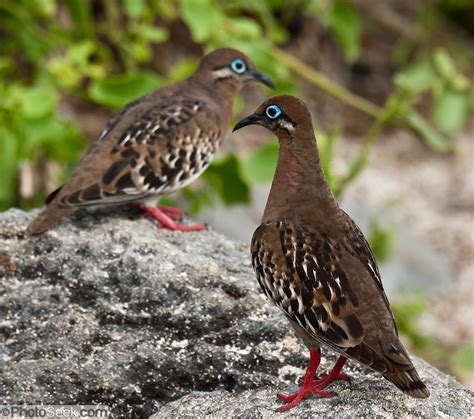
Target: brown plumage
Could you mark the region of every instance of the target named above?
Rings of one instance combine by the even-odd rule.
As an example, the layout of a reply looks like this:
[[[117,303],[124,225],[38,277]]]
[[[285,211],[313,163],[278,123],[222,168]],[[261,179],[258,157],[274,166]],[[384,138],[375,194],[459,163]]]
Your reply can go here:
[[[233,130],[252,124],[259,124],[269,129],[279,138],[280,148],[276,171],[261,224],[254,233],[251,246],[252,263],[259,283],[267,297],[283,311],[298,335],[310,350],[310,364],[300,391],[290,396],[278,395],[289,404],[280,409],[287,410],[295,405],[304,397],[312,393],[330,397],[324,389],[333,379],[347,379],[346,375],[339,373],[347,357],[351,358],[377,371],[411,397],[425,398],[429,396],[429,391],[421,380],[400,340],[388,300],[385,294],[376,262],[368,244],[358,226],[338,205],[329,188],[319,160],[310,114],[302,101],[294,97],[282,95],[271,98],[261,105],[254,114],[240,121]],[[342,355],[332,372],[325,379],[314,381],[314,374],[319,362],[320,344],[327,345]]]
[[[221,49],[204,56],[195,73],[188,79],[155,91],[127,105],[112,118],[97,140],[85,154],[71,178],[47,198],[45,210],[31,222],[28,228],[29,233],[36,234],[44,232],[63,218],[82,207],[128,203],[153,195],[160,195],[174,192],[195,180],[210,164],[225,133],[231,117],[234,97],[243,85],[251,81],[257,81],[272,87],[272,81],[255,70],[253,62],[241,52],[231,49]],[[155,208],[153,212],[166,228],[188,230],[192,228],[181,226]]]

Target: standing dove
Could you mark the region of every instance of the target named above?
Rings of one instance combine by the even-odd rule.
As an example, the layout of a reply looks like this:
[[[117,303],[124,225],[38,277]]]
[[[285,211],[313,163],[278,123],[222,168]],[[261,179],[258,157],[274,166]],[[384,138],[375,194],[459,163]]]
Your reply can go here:
[[[154,208],[135,202],[147,197],[168,194],[184,187],[194,181],[211,163],[230,122],[234,97],[243,85],[255,80],[273,88],[272,80],[257,71],[251,60],[241,52],[233,49],[218,49],[205,56],[201,61],[195,73],[185,80],[152,92],[127,105],[113,117],[95,142],[85,154],[70,179],[46,198],[46,208],[29,224],[28,233],[39,234],[49,229],[63,218],[83,207],[134,203],[146,214],[155,218],[164,228],[183,231],[201,230],[204,225],[182,226],[175,221],[182,214],[180,210],[168,207]]]
[[[254,233],[251,246],[252,263],[259,283],[266,296],[279,307],[310,352],[310,361],[299,392],[277,396],[287,404],[280,407],[280,411],[289,410],[310,394],[318,394],[324,397],[332,397],[325,389],[335,379],[347,380],[348,376],[341,371],[348,357],[378,372],[408,395],[418,398],[427,398],[430,392],[421,380],[400,340],[388,300],[385,295],[376,261],[364,236],[352,219],[340,208],[331,192],[320,163],[310,115],[304,103],[295,97],[283,95],[271,98],[262,104],[255,113],[237,123],[234,131],[248,125],[258,124],[272,131],[279,139],[279,155],[275,174],[261,224]],[[320,345],[326,345],[341,354],[332,371],[325,378],[315,379],[315,372],[320,364]]]

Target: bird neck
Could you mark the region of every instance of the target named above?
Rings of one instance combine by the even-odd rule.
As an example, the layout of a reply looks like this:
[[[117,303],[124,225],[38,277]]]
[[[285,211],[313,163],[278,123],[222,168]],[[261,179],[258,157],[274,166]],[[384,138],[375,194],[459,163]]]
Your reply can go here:
[[[201,74],[195,73],[192,77],[194,81],[215,103],[220,111],[223,123],[226,127],[230,122],[232,115],[233,104],[235,96],[239,90],[239,86],[231,80],[217,81]]]
[[[309,224],[323,222],[330,216],[334,217],[334,211],[338,211],[338,205],[330,189],[322,168],[315,142],[314,135],[302,140],[297,136],[299,144],[291,144],[291,140],[280,141],[280,147],[277,165],[269,196],[263,217],[262,222],[288,219],[293,221],[301,220]]]

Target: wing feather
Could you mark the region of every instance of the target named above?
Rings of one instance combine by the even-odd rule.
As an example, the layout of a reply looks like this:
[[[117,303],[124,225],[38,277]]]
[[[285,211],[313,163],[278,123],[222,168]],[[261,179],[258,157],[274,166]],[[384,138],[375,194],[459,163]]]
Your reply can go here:
[[[141,102],[134,102],[122,110],[108,125],[90,151],[82,160],[78,170],[58,195],[61,204],[73,206],[88,206],[114,204],[128,202],[150,195],[168,193],[186,186],[201,174],[211,162],[219,144],[222,133],[222,124],[219,113],[208,103],[181,95],[174,94],[163,98],[161,105],[150,107],[136,107]],[[89,176],[83,172],[88,170],[95,175]],[[124,124],[123,119],[131,120],[129,124]]]
[[[321,246],[312,234],[305,229],[290,223],[277,222],[262,225],[255,233],[252,248],[252,261],[260,285],[268,297],[281,308],[290,320],[297,323],[314,338],[332,346],[336,345],[339,349],[356,346],[361,343],[364,337],[363,327],[355,311],[359,301],[338,261],[334,243],[326,242]]]

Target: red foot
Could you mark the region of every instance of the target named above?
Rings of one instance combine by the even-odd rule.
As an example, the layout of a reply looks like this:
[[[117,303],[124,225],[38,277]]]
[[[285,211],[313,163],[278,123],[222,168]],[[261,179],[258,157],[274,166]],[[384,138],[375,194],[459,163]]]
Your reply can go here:
[[[317,394],[322,396],[328,398],[332,397],[332,394],[326,391],[312,386],[305,388],[301,388],[298,392],[286,396],[282,394],[278,394],[277,397],[281,400],[287,402],[287,404],[278,408],[277,411],[287,411],[299,404],[302,399],[312,394]]]
[[[178,209],[173,208],[173,210],[169,211],[170,207],[164,207],[167,209],[164,211],[155,207],[150,207],[140,203],[132,203],[131,205],[136,208],[140,210],[145,216],[149,216],[157,220],[161,225],[163,229],[168,229],[174,231],[181,231],[185,232],[194,231],[199,231],[205,229],[205,224],[199,224],[192,226],[186,226],[175,222],[178,212],[182,215],[182,211]],[[174,212],[173,219],[169,216],[171,212]]]
[[[287,411],[296,406],[304,398],[312,394],[318,394],[326,398],[333,397],[330,393],[324,390],[331,382],[337,379],[341,379],[348,380],[350,377],[345,374],[341,374],[340,372],[346,361],[346,357],[340,356],[330,374],[325,378],[318,380],[313,379],[320,362],[320,350],[310,349],[310,361],[303,380],[302,386],[298,392],[287,395],[277,394],[277,397],[281,400],[287,403],[287,404],[278,408],[277,411]]]

